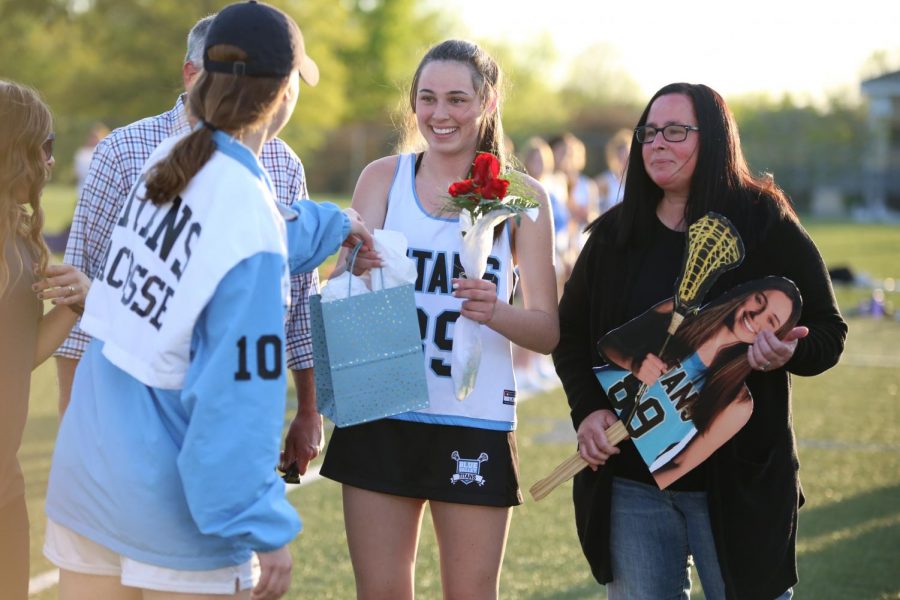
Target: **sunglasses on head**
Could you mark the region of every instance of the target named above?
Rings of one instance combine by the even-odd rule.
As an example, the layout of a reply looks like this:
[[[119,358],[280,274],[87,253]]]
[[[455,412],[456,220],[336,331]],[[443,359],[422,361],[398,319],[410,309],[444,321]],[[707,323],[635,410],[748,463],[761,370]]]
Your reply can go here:
[[[45,160],[49,161],[53,156],[53,149],[55,138],[55,133],[51,132],[43,143],[42,148],[45,156]]]

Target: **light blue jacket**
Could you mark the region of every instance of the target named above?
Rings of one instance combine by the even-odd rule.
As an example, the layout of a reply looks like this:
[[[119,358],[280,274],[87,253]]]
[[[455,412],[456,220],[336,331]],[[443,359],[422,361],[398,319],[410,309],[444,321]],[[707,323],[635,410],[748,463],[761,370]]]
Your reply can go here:
[[[283,256],[262,252],[248,258],[228,272],[194,326],[191,347],[191,361],[183,390],[164,390],[145,386],[104,358],[101,340],[93,340],[77,368],[70,405],[61,424],[52,462],[46,507],[47,517],[116,552],[139,561],[179,570],[209,570],[248,561],[251,551],[268,552],[288,544],[301,529],[300,519],[285,497],[285,485],[276,472],[285,407],[286,383],[284,356]],[[289,262],[292,272],[309,271],[337,250],[349,232],[349,221],[336,205],[302,200],[290,208],[297,218],[287,221]]]

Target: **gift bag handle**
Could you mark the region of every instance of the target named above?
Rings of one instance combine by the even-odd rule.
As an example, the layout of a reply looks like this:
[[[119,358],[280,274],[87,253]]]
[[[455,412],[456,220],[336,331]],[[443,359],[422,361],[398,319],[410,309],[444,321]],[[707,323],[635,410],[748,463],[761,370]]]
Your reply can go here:
[[[348,268],[350,275],[348,279],[348,297],[352,295],[352,285],[353,270],[356,258],[362,246],[362,242],[357,242],[352,251],[348,263]],[[383,267],[378,269],[381,278],[382,290],[385,288],[384,282]]]

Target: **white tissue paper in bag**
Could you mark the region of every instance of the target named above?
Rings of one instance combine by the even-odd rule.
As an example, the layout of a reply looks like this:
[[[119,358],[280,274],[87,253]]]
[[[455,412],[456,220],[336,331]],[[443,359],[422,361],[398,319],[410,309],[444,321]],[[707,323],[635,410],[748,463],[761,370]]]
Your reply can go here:
[[[366,282],[360,277],[353,275],[348,271],[328,280],[321,288],[321,300],[323,303],[346,298],[350,296],[366,293],[370,291]]]
[[[493,245],[493,229],[499,224],[516,214],[506,209],[497,209],[479,218],[473,225],[469,211],[461,211],[459,219],[460,232],[463,237],[460,254],[460,261],[467,279],[481,279],[486,269],[487,259]],[[451,375],[457,400],[464,400],[475,386],[481,359],[481,324],[461,316],[455,321],[451,359]],[[524,212],[533,221],[537,219],[538,209],[534,208]]]
[[[374,234],[375,249],[381,257],[383,266],[379,269],[373,269],[359,276],[352,275],[349,270],[328,280],[321,290],[322,302],[329,302],[372,291],[415,283],[417,276],[416,263],[406,255],[408,242],[403,232],[389,230],[375,229]]]
[[[408,284],[415,284],[417,277],[417,270],[415,261],[407,256],[408,240],[402,232],[391,230],[376,229],[374,233],[375,249],[382,259],[382,271],[385,289]],[[372,289],[381,289],[381,276],[376,268],[368,273],[369,278],[375,282],[371,284]]]

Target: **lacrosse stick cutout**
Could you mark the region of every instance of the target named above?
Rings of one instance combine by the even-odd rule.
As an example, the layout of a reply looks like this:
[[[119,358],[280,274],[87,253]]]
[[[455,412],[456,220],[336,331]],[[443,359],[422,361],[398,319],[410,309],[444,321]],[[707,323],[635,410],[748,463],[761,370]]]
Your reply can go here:
[[[689,226],[686,243],[687,249],[682,267],[675,286],[674,308],[664,341],[658,355],[663,354],[670,340],[686,317],[698,312],[704,296],[722,273],[739,265],[744,257],[744,247],[737,230],[724,216],[711,212]],[[529,491],[535,501],[539,501],[560,485],[589,465],[578,452],[556,467],[549,476],[535,483]],[[634,430],[633,421],[641,406],[641,401],[648,386],[642,382],[635,394],[635,402],[627,412],[627,417],[607,428],[605,432],[610,443],[615,445],[630,437]]]

